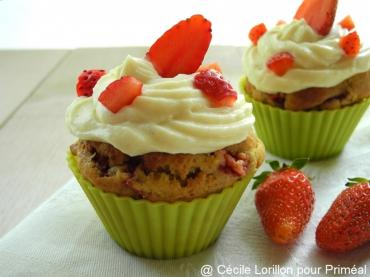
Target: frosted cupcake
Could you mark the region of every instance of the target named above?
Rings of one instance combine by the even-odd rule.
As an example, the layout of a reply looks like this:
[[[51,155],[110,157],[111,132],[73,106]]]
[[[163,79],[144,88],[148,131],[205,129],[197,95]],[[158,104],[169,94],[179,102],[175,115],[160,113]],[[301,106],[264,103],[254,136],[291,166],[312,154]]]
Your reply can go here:
[[[276,26],[267,31],[263,23],[252,28],[249,35],[252,41],[252,45],[246,49],[243,58],[245,76],[241,82],[242,89],[246,92],[247,99],[253,103],[256,120],[256,131],[265,144],[267,150],[281,157],[292,159],[299,157],[309,157],[314,160],[332,156],[341,152],[369,104],[370,90],[370,49],[362,46],[352,20],[349,16],[333,26],[337,1],[321,1],[305,0],[297,11],[294,20],[288,23],[281,22]]]
[[[68,128],[79,140],[70,147],[67,161],[111,237],[126,250],[137,255],[155,258],[173,258],[187,256],[205,249],[217,239],[252,176],[264,159],[264,148],[253,132],[252,105],[244,100],[213,66],[200,66],[211,41],[211,23],[200,15],[195,15],[190,18],[180,22],[162,35],[150,48],[145,58],[127,56],[123,63],[108,72],[96,70],[82,72],[77,85],[78,98],[67,108],[66,121]],[[191,34],[192,40],[187,39]]]

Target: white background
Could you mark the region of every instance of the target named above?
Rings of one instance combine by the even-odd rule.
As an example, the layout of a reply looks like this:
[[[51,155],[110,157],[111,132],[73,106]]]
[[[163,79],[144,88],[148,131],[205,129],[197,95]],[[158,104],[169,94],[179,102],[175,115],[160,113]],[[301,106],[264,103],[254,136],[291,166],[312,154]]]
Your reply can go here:
[[[279,19],[290,21],[302,0],[186,0],[180,1],[172,0],[125,0],[121,1],[101,0],[0,0],[0,49],[27,48],[63,48],[124,46],[133,45],[150,45],[166,30],[180,20],[196,13],[201,13],[213,22],[213,37],[212,44],[235,45],[244,45],[248,44],[247,34],[251,27],[258,23],[263,22],[269,27],[273,26]],[[336,22],[349,13],[358,27],[361,38],[368,41],[370,36],[370,0],[339,0]]]

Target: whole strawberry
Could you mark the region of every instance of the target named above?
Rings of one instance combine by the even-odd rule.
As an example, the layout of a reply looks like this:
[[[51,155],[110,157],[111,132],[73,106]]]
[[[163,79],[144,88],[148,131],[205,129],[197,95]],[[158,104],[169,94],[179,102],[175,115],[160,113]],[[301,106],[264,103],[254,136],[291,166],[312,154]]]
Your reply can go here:
[[[279,244],[286,244],[295,240],[302,233],[310,218],[313,210],[314,201],[315,197],[309,180],[300,169],[307,163],[308,159],[296,159],[290,166],[284,165],[281,167],[277,161],[268,161],[274,172],[264,172],[260,175],[254,178],[256,181],[253,186],[253,190],[258,187],[255,198],[255,204],[265,231],[271,240]]]
[[[347,184],[348,188],[341,192],[335,200],[326,214],[320,222],[316,230],[316,242],[319,247],[325,250],[338,253],[342,252],[346,252],[358,247],[370,241],[370,184],[369,180],[362,178],[351,178]]]

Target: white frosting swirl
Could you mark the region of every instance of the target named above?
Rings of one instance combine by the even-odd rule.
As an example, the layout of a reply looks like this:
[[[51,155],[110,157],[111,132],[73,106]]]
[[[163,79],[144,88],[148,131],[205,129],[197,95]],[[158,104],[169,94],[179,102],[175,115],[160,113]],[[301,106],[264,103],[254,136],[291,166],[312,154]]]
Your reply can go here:
[[[112,145],[124,153],[134,156],[151,152],[180,153],[186,153],[195,154],[212,152],[242,141],[248,136],[254,122],[251,104],[245,102],[244,97],[240,94],[232,107],[212,108],[200,90],[193,87],[193,75],[186,75],[180,74],[173,78],[161,78],[156,72],[151,63],[144,59],[135,58],[128,56],[123,64],[113,69],[99,80],[95,87],[92,97],[79,97],[68,107],[66,115],[66,123],[71,132],[76,136],[83,139],[106,142]],[[138,96],[130,106],[125,107],[115,114],[106,109],[98,100],[100,93],[113,81],[122,78],[123,74],[133,76],[143,82],[142,95]]]
[[[257,45],[248,47],[245,52],[243,58],[244,71],[249,81],[259,90],[269,93],[281,92],[286,93],[290,93],[311,87],[331,87],[336,85],[348,78],[356,74],[368,71],[370,68],[370,48],[362,48],[359,54],[354,58],[346,57],[339,44],[339,40],[341,36],[345,35],[347,31],[336,25],[329,34],[323,37],[318,34],[303,20],[294,20],[290,23],[276,26],[264,34],[259,40]],[[286,74],[280,77],[271,72],[266,66],[266,62],[275,54],[280,52],[288,52],[294,56],[295,65]]]

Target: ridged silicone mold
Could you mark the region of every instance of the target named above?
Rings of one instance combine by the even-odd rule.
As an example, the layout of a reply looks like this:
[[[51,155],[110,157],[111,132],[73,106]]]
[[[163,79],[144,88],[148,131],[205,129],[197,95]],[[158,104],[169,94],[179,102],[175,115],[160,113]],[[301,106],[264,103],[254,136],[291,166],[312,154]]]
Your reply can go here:
[[[272,153],[283,158],[292,159],[302,157],[308,157],[313,160],[324,159],[339,154],[343,149],[370,103],[370,98],[357,104],[339,109],[319,111],[300,111],[298,112],[280,109],[254,100],[245,93],[247,101],[253,103],[253,113],[256,119],[255,126],[257,134],[264,144],[267,150]],[[240,84],[242,91],[245,92],[245,78],[243,78]]]
[[[206,198],[195,199],[190,202],[179,201],[174,203],[158,202],[152,202],[145,200],[137,200],[127,197],[121,197],[110,193],[106,193],[95,187],[82,176],[77,168],[75,160],[72,154],[68,153],[67,159],[70,167],[106,229],[112,238],[122,247],[128,251],[139,256],[161,259],[176,258],[188,256],[203,250],[215,242],[233,211],[252,176],[252,174],[219,193],[212,194]]]

